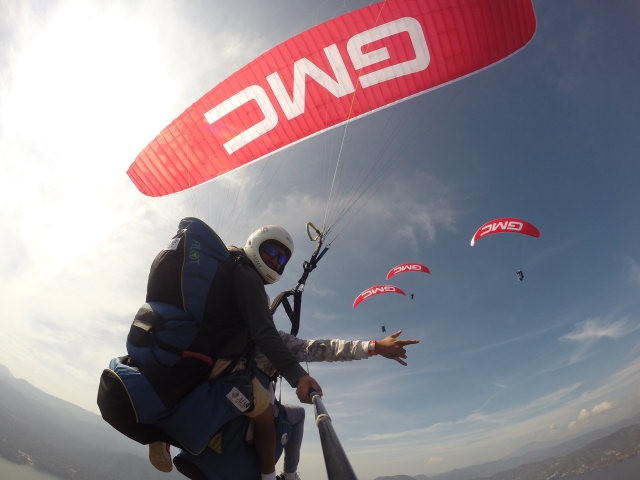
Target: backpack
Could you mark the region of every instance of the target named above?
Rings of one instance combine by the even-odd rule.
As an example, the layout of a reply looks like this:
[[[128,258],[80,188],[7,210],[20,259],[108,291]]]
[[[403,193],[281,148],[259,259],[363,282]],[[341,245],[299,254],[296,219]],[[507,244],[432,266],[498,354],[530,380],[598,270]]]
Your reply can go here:
[[[98,395],[98,405],[105,420],[122,433],[136,441],[145,444],[156,441],[164,441],[193,453],[200,453],[215,433],[226,423],[251,408],[253,398],[251,385],[252,375],[250,369],[227,374],[234,366],[233,362],[222,377],[210,382],[208,378],[215,359],[192,349],[199,337],[208,294],[219,264],[231,259],[227,248],[214,231],[198,218],[185,218],[180,222],[178,232],[156,257],[152,265],[147,288],[147,301],[136,314],[127,339],[127,356],[112,359],[108,369],[103,370]],[[244,356],[251,357],[249,349]]]

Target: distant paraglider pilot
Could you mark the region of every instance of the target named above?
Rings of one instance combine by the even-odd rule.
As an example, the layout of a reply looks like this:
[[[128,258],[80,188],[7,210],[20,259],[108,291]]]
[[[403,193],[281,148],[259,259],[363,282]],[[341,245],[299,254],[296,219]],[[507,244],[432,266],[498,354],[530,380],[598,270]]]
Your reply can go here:
[[[386,332],[386,327],[387,326],[383,325],[382,324],[381,329],[383,333]]]
[[[414,295],[412,292],[410,295],[411,299],[415,298],[414,297]]]
[[[522,270],[519,270],[515,273],[517,273],[518,279],[520,281],[522,281],[524,277]]]

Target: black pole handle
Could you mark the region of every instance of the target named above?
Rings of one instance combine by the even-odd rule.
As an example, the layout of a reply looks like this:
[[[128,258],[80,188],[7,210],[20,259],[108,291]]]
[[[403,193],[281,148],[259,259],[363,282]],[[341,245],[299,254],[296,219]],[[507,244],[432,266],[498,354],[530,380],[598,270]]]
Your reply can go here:
[[[309,394],[314,405],[316,424],[319,431],[328,478],[330,480],[357,480],[355,473],[339,440],[332,425],[331,419],[325,407],[319,394],[311,388]]]

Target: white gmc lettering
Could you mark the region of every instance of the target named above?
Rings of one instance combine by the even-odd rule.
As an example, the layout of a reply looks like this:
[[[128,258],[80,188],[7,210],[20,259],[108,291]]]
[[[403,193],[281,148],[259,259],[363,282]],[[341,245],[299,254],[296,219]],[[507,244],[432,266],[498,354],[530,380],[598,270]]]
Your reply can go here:
[[[205,118],[209,124],[212,124],[235,109],[252,100],[256,101],[265,118],[230,140],[223,145],[228,154],[232,154],[239,149],[275,127],[278,122],[278,116],[265,91],[262,87],[253,85],[234,95],[217,106],[205,113]]]
[[[521,222],[511,221],[510,221],[507,227],[507,230],[516,231],[521,231],[523,227],[523,225]]]
[[[419,72],[427,68],[430,62],[430,55],[422,27],[415,18],[405,17],[354,35],[347,43],[347,50],[354,68],[361,69],[388,60],[390,56],[386,47],[364,53],[363,47],[375,41],[405,32],[409,35],[416,57],[415,59],[392,65],[358,77],[360,85],[365,88],[399,77]],[[335,79],[304,57],[293,63],[293,91],[290,97],[277,71],[268,75],[266,79],[287,119],[290,120],[304,113],[305,105],[306,77],[310,77],[337,98],[353,93],[355,89],[336,44],[323,48]],[[272,129],[278,124],[278,115],[265,90],[261,86],[253,85],[234,95],[205,113],[204,117],[210,125],[251,100],[256,101],[265,118],[222,145],[230,155]]]
[[[366,53],[362,51],[363,46],[384,38],[404,32],[409,34],[416,55],[415,59],[381,69],[377,71],[359,77],[360,85],[365,88],[379,83],[426,69],[430,62],[430,56],[425,37],[421,25],[415,18],[405,17],[374,28],[353,36],[347,43],[347,49],[355,69],[360,69],[389,59],[390,55],[385,47]]]
[[[499,229],[501,230],[512,231],[516,232],[521,231],[523,227],[523,223],[515,221],[506,221],[504,222],[496,222],[485,226],[481,228],[481,232],[480,236],[483,236],[489,233],[494,232]]]
[[[363,298],[364,299],[365,299],[375,294],[387,292],[395,292],[395,287],[391,286],[385,286],[383,287],[377,287],[370,289],[366,291],[361,294]]]
[[[395,274],[397,274],[402,272],[404,271],[419,270],[422,268],[418,265],[405,265],[407,266],[403,266],[395,267],[393,270]]]
[[[354,92],[354,88],[343,60],[336,45],[334,44],[324,49],[337,81],[332,78],[307,59],[303,58],[294,63],[293,88],[293,100],[291,100],[281,79],[277,72],[265,77],[288,120],[304,113],[304,107],[306,80],[306,74],[320,84],[333,95],[338,98]]]

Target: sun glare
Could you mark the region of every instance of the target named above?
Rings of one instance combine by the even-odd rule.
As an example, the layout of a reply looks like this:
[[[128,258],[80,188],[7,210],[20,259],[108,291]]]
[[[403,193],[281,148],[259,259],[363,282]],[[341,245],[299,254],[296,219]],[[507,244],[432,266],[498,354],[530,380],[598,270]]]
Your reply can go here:
[[[173,83],[157,40],[161,34],[148,19],[138,17],[136,11],[117,4],[73,2],[62,6],[52,19],[37,32],[17,55],[3,109],[3,137],[0,146],[9,163],[7,170],[12,176],[3,195],[11,196],[14,208],[21,211],[23,234],[28,240],[30,255],[38,258],[39,274],[46,278],[63,268],[72,258],[77,258],[95,248],[122,220],[122,189],[128,180],[125,173],[128,166],[150,137],[156,117],[166,118],[168,106],[177,94],[178,86]],[[70,228],[73,228],[74,248],[68,246]]]

